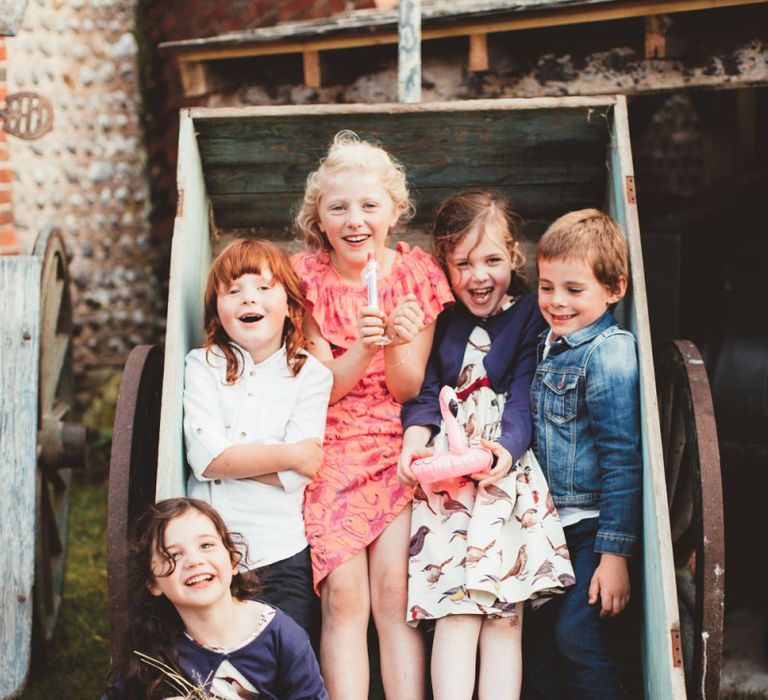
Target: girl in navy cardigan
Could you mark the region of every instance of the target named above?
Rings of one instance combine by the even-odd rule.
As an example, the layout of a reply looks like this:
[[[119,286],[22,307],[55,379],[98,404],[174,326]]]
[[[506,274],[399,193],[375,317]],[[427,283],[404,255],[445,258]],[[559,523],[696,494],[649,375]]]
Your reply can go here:
[[[242,555],[236,536],[228,532],[221,516],[206,501],[174,497],[150,506],[138,519],[129,556],[129,617],[121,654],[113,670],[109,689],[102,700],[122,700],[193,697],[250,698],[281,700],[324,700],[328,698],[307,634],[286,614],[254,598],[260,590],[254,572],[240,569]]]
[[[398,471],[402,480],[414,484],[411,461],[447,447],[438,396],[443,384],[456,388],[459,422],[466,432],[469,446],[483,445],[493,453],[495,463],[489,472],[416,486],[414,495],[409,566],[408,621],[436,620],[431,670],[435,700],[471,698],[475,682],[475,654],[480,648],[479,698],[516,699],[520,694],[522,601],[558,593],[574,582],[564,538],[543,474],[529,448],[532,429],[529,396],[536,360],[537,336],[545,327],[534,295],[518,292],[525,287],[519,272],[525,262],[518,240],[515,218],[507,201],[488,192],[466,192],[451,197],[440,206],[434,224],[434,255],[445,269],[458,302],[440,315],[421,393],[403,406],[404,441]]]

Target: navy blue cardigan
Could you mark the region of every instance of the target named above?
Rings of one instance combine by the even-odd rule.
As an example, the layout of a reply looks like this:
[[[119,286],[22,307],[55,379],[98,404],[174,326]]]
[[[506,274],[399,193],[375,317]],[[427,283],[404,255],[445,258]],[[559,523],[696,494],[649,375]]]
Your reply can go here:
[[[485,358],[484,365],[492,388],[495,392],[506,396],[499,441],[517,460],[529,445],[532,434],[532,423],[530,403],[530,389],[536,366],[537,337],[547,326],[539,310],[536,295],[528,293],[520,296],[510,308],[484,320],[471,314],[463,304],[458,303],[442,312],[438,318],[432,348],[419,395],[403,405],[401,416],[404,430],[413,425],[429,426],[437,432],[441,422],[438,394],[443,385],[456,386],[467,344],[472,331],[478,325],[484,326],[491,338],[491,349]]]

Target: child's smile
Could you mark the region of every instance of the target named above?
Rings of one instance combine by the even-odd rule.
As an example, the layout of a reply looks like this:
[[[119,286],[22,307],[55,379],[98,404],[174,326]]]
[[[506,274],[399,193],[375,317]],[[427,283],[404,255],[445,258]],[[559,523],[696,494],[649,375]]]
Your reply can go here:
[[[191,508],[167,524],[164,537],[166,548],[173,561],[174,569],[168,574],[169,563],[156,551],[152,558],[153,582],[147,587],[155,595],[165,595],[179,611],[208,608],[229,596],[230,585],[235,569],[230,558],[230,554],[224,545],[212,521],[205,515]]]
[[[471,231],[455,246],[448,259],[448,265],[451,285],[455,293],[473,315],[483,318],[489,316],[498,311],[505,299],[510,285],[512,272],[511,259],[498,224],[492,222],[482,231]]]
[[[378,174],[374,172],[362,174],[352,170],[340,172],[329,178],[318,205],[319,225],[331,248],[331,260],[338,271],[344,273],[356,267],[358,273],[367,260],[367,254],[371,252],[378,256],[384,247],[388,233],[398,220],[400,212],[389,193],[382,185]]]
[[[248,351],[254,362],[261,362],[276,352],[282,346],[285,321],[288,315],[287,295],[283,286],[275,281],[270,270],[265,266],[259,274],[246,273],[218,291],[217,311],[222,327],[230,339]]]
[[[556,336],[565,336],[589,325],[601,317],[608,308],[622,298],[626,285],[626,280],[622,279],[619,290],[611,291],[597,280],[591,266],[585,259],[540,259],[538,263],[539,275],[538,297],[540,310]]]

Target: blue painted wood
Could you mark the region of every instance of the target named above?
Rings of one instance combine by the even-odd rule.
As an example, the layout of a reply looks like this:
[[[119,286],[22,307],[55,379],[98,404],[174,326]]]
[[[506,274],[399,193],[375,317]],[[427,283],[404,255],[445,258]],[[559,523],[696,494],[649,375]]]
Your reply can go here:
[[[400,0],[399,7],[398,40],[398,100],[403,103],[417,103],[421,101],[421,0]]]
[[[661,438],[658,415],[653,358],[637,208],[637,201],[630,201],[634,177],[625,97],[619,97],[614,112],[611,139],[607,208],[626,233],[630,256],[631,290],[624,302],[622,311],[625,322],[637,337],[641,379],[640,391],[643,465],[643,612],[642,645],[645,697],[681,700],[686,697],[682,657],[673,653],[675,637],[679,632],[679,623]]]
[[[0,631],[0,698],[10,697],[22,689],[29,671],[33,605],[32,589],[34,574],[35,538],[35,504],[38,376],[41,263],[39,257],[0,257],[0,294],[3,300],[2,322],[0,326],[0,515]]]
[[[211,248],[207,197],[193,121],[188,112],[184,111],[181,118],[179,140],[177,175],[179,198],[172,242],[162,399],[158,453],[156,500],[182,495],[186,493],[182,420],[183,373],[185,356],[189,350],[202,344],[203,334],[203,299],[205,282],[211,259]]]

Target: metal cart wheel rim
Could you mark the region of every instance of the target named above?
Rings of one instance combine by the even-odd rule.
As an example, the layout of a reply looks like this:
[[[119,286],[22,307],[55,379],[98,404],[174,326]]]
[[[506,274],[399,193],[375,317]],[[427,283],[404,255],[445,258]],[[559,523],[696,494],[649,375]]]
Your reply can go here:
[[[671,525],[688,692],[690,698],[718,698],[722,659],[724,600],[724,556],[722,490],[717,432],[709,383],[701,355],[693,342],[676,339],[662,349],[657,364],[657,383],[659,387],[659,406]]]

